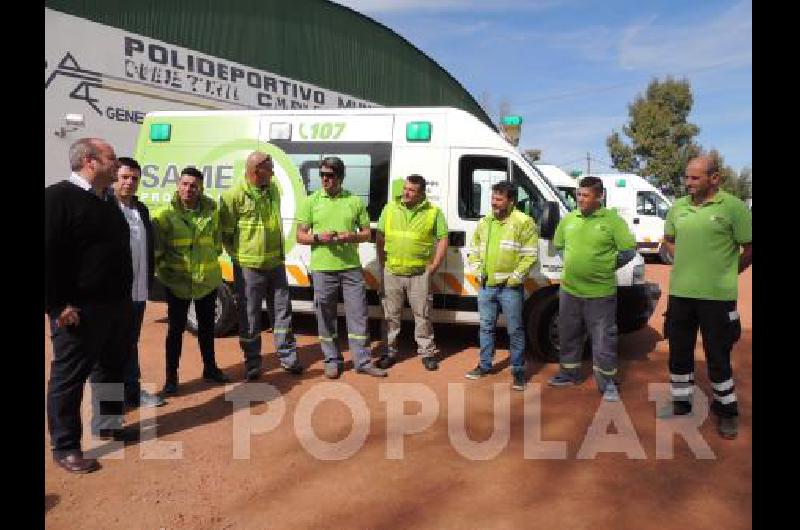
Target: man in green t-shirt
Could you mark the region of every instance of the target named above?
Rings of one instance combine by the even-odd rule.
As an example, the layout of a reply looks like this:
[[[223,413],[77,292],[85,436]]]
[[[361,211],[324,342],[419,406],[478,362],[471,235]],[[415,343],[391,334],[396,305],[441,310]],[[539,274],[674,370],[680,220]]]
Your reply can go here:
[[[736,308],[738,275],[752,264],[752,219],[750,211],[741,200],[721,190],[718,160],[709,156],[698,156],[688,163],[684,178],[688,195],[676,201],[667,214],[664,241],[667,251],[675,257],[671,273],[665,332],[669,340],[669,362],[672,402],[659,409],[657,415],[662,418],[691,414],[694,382],[694,353],[698,329],[702,332],[703,342],[713,394],[712,411],[718,416],[718,432],[723,438],[734,439],[738,432],[738,408],[730,359],[731,351],[741,332],[741,325]]]
[[[606,401],[619,401],[616,379],[617,372],[616,271],[635,257],[635,239],[624,220],[613,210],[602,207],[603,183],[598,177],[586,177],[580,181],[577,196],[578,207],[563,218],[557,228],[554,240],[555,247],[562,253],[564,261],[563,276],[559,296],[560,371],[547,382],[552,386],[561,387],[578,383],[585,335],[588,331],[592,346],[594,374],[598,388]]]
[[[337,157],[325,157],[320,164],[321,188],[302,201],[297,211],[297,243],[311,245],[311,268],[319,339],[325,359],[325,376],[334,380],[342,374],[344,361],[337,344],[337,322],[338,288],[342,287],[350,348],[356,372],[384,378],[388,373],[372,364],[368,341],[366,288],[357,245],[370,239],[370,219],[363,200],[342,188],[346,165]]]
[[[432,278],[445,258],[448,245],[448,230],[442,210],[429,202],[425,194],[426,181],[421,175],[409,175],[403,184],[402,196],[387,203],[382,212],[378,222],[376,244],[377,256],[383,273],[382,286],[382,299],[387,328],[387,353],[376,364],[381,368],[390,368],[397,360],[397,340],[401,327],[401,312],[407,295],[415,322],[415,339],[426,370],[436,370],[438,366],[434,336],[430,315],[432,300],[431,288]]]

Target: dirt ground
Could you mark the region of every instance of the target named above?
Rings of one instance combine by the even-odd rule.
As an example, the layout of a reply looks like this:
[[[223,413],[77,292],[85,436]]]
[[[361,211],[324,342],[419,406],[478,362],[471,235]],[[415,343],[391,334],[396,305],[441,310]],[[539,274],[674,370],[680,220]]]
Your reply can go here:
[[[712,415],[700,427],[701,438],[689,443],[680,436],[664,435],[673,423],[654,420],[655,403],[648,400],[648,384],[668,382],[667,345],[661,334],[668,289],[668,266],[647,264],[647,277],[661,285],[663,294],[649,327],[620,338],[622,405],[603,408],[592,378],[576,388],[552,389],[544,383],[558,369],[556,364],[529,363],[530,386],[526,394],[509,391],[507,339],[500,339],[496,361],[503,370],[479,381],[467,381],[463,374],[477,362],[477,327],[436,326],[437,338],[445,358],[437,372],[427,372],[416,357],[406,358],[381,380],[347,371],[340,380],[363,407],[353,414],[341,400],[326,400],[306,415],[302,412],[317,391],[328,394],[313,319],[303,316],[295,320],[301,361],[310,368],[300,378],[283,373],[274,356],[270,334],[264,333],[265,369],[261,382],[273,385],[281,392],[268,403],[255,403],[250,411],[254,418],[266,413],[285,413],[250,436],[234,436],[234,403],[225,399],[225,388],[203,383],[196,339],[185,334],[178,395],[157,411],[157,444],[140,441],[114,453],[102,445],[93,450],[103,456],[101,471],[81,476],[68,474],[53,464],[46,439],[45,511],[47,528],[214,529],[317,528],[514,528],[526,527],[587,528],[750,528],[752,511],[752,273],[741,275],[739,304],[744,333],[734,349],[734,366],[741,417],[739,438],[731,442],[718,438]],[[148,304],[140,347],[143,381],[161,388],[164,373],[163,346],[166,331],[165,304]],[[403,458],[398,458],[395,430],[387,434],[387,424],[394,426],[400,412],[387,413],[389,405],[410,416],[419,413],[434,400],[440,409],[426,412],[431,424],[403,437]],[[217,361],[240,391],[244,388],[242,358],[235,336],[216,340]],[[462,456],[466,442],[457,440],[462,426],[473,443],[488,441],[495,431],[495,408],[509,407],[511,422],[500,421],[498,444],[485,444],[481,461]],[[435,395],[423,405],[410,401],[403,406],[380,395],[401,388],[395,383],[419,383]],[[321,460],[320,447],[366,432],[364,444],[355,439],[353,454],[340,460]],[[702,348],[698,340],[696,383],[711,398]],[[592,428],[607,412],[617,419],[607,435]],[[671,441],[675,458],[657,458],[657,439]],[[558,451],[565,448],[565,458],[542,459],[543,442]],[[539,422],[534,409],[528,427],[523,420],[525,402],[540,406]],[[308,419],[320,441],[307,450],[309,433],[301,427]],[[249,442],[249,458],[234,458],[234,450]],[[53,350],[45,327],[47,371]],[[140,412],[128,412],[125,423],[138,425]],[[404,344],[411,349],[410,333],[403,331]],[[625,443],[601,443],[623,435]],[[495,383],[505,390],[494,397]],[[180,442],[167,448],[162,442]]]

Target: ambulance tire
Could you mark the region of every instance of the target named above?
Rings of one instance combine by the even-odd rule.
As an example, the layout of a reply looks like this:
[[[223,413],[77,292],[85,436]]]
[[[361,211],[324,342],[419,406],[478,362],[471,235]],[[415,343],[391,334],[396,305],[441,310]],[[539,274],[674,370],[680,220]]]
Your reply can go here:
[[[659,260],[662,264],[671,265],[673,264],[673,257],[668,253],[664,244],[662,243],[659,248],[658,256]]]
[[[215,310],[215,316],[214,337],[225,337],[235,331],[238,326],[238,320],[237,309],[234,295],[233,286],[224,282],[217,290],[217,298]],[[189,306],[186,329],[196,336],[197,333],[197,320],[194,308],[194,302]]]
[[[555,289],[533,301],[527,314],[526,325],[526,334],[528,341],[528,347],[533,356],[544,362],[559,362],[558,325],[558,311],[559,305],[558,290]]]

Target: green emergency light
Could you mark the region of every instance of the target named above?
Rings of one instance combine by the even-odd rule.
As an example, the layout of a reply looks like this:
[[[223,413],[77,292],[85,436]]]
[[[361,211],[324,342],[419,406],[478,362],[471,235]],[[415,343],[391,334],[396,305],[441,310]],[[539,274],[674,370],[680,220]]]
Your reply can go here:
[[[429,142],[431,138],[432,127],[430,122],[426,121],[422,121],[418,122],[408,122],[406,128],[406,139],[410,142]]]
[[[574,178],[580,177],[582,175],[582,171],[580,170],[575,169],[570,172],[570,176]]]
[[[616,187],[626,187],[626,179],[622,178],[616,180]]]
[[[521,116],[515,115],[510,115],[502,117],[502,125],[509,126],[521,126],[523,120]]]
[[[165,142],[170,140],[171,136],[171,124],[161,123],[155,123],[150,125],[150,140],[153,142]]]

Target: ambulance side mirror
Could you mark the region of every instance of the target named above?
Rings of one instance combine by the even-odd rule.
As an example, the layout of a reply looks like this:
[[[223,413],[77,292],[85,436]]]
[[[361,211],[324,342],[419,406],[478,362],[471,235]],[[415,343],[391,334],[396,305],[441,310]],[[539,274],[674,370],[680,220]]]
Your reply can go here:
[[[539,220],[539,237],[543,239],[552,239],[554,235],[560,219],[560,213],[558,203],[551,201],[547,201],[544,206],[542,214]]]

